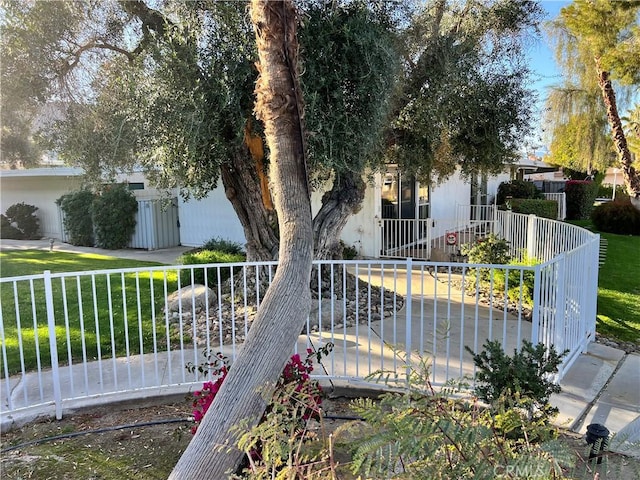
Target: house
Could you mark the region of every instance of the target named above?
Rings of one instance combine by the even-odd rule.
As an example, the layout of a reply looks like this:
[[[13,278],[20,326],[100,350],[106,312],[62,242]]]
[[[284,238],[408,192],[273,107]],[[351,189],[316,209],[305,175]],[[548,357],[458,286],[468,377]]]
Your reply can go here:
[[[429,228],[430,238],[443,237],[451,230],[456,219],[477,220],[481,215],[478,210],[470,211],[470,205],[491,206],[499,184],[510,179],[512,173],[508,170],[497,176],[482,176],[473,182],[465,182],[459,172],[440,184],[431,186],[422,185],[413,178],[402,174],[396,167],[390,166],[385,174],[375,174],[373,183],[368,185],[361,210],[349,219],[343,231],[342,240],[348,245],[355,247],[359,254],[366,257],[397,256],[399,244],[424,246],[424,229]],[[130,246],[134,248],[161,248],[178,244],[196,247],[217,236],[240,243],[246,242],[242,227],[222,188],[217,188],[202,200],[188,199],[176,196],[169,210],[175,210],[175,221],[163,219],[156,221],[162,231],[175,228],[180,233],[173,235],[155,234],[170,238],[163,243],[147,241],[149,227],[136,232]],[[80,188],[82,183],[82,170],[68,167],[54,167],[23,170],[0,170],[0,207],[3,212],[13,203],[24,202],[38,207],[37,215],[40,219],[43,237],[65,240],[61,213],[55,201],[64,194]],[[150,187],[141,171],[119,179],[127,182],[141,205],[146,208],[151,206],[155,217],[164,216],[161,204],[162,193]],[[322,192],[312,194],[312,207],[314,212],[320,208]],[[430,256],[428,250],[417,256]],[[137,223],[149,223],[140,218]]]

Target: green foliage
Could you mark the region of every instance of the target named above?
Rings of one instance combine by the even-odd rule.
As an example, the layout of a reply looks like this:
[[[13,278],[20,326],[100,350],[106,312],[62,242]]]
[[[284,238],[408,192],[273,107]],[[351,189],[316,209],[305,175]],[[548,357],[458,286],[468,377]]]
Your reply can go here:
[[[346,260],[352,260],[357,258],[358,256],[358,251],[356,247],[351,245],[347,245],[342,241],[341,240],[342,254],[342,258]]]
[[[243,255],[243,249],[242,245],[236,242],[218,237],[216,237],[209,240],[201,246],[201,250],[208,250],[235,255]]]
[[[551,375],[557,373],[557,368],[561,363],[563,357],[567,352],[560,354],[553,347],[547,350],[543,344],[538,344],[534,347],[531,342],[524,340],[521,350],[514,350],[513,356],[506,355],[499,341],[486,340],[483,351],[479,353],[474,352],[468,347],[464,348],[473,355],[473,363],[477,366],[475,393],[481,399],[495,406],[504,395],[512,399],[514,406],[525,409],[531,419],[548,418],[550,414],[557,413],[557,409],[551,407],[549,403],[550,395],[561,391],[560,386],[549,379]]]
[[[351,424],[347,429],[349,445],[353,451],[352,472],[365,478],[388,478],[495,479],[518,466],[520,473],[535,478],[558,478],[562,475],[560,465],[567,452],[553,440],[541,444],[540,440],[555,437],[554,429],[540,422],[530,421],[517,407],[498,400],[495,410],[482,408],[473,401],[452,399],[451,394],[461,394],[454,390],[446,389],[439,394],[431,388],[428,371],[412,369],[409,387],[405,393],[386,393],[379,400],[359,399],[354,402],[353,410],[365,420]]]
[[[95,196],[90,190],[79,190],[62,196],[56,201],[60,206],[64,214],[64,225],[68,238],[67,240],[70,244],[80,246],[94,246],[94,240],[93,223],[91,215],[91,206]]]
[[[469,263],[480,264],[489,264],[493,265],[502,264],[506,264],[510,261],[509,246],[508,241],[500,238],[493,234],[490,235],[474,244],[468,244],[462,245],[461,251],[463,255],[468,256]],[[488,268],[479,268],[478,271],[481,281],[490,281],[492,270]],[[470,272],[470,278],[475,278],[475,271]]]
[[[0,238],[27,239],[40,239],[40,229],[39,220],[35,213],[39,208],[21,202],[8,207],[2,219],[0,226]]]
[[[187,286],[193,284],[199,284],[206,285],[211,288],[219,284],[222,285],[225,281],[229,279],[233,270],[231,266],[225,267],[213,266],[207,267],[198,267],[191,269],[181,269],[180,276],[181,286]],[[178,258],[177,262],[182,265],[218,264],[219,263],[237,263],[245,261],[245,255],[240,253],[229,253],[224,251],[212,250],[202,250],[195,252],[189,252],[185,253]]]
[[[535,277],[534,272],[530,270],[512,269],[494,269],[493,282],[494,293],[506,292],[506,296],[512,301],[518,304],[522,301],[522,304],[531,307],[533,306],[533,296]],[[508,261],[509,265],[520,266],[532,266],[540,262],[535,259],[531,259],[526,257],[521,260],[515,261]]]
[[[566,182],[565,191],[566,197],[567,219],[573,220],[576,219],[589,219],[597,193],[598,187],[596,183],[590,181],[570,180]]]
[[[542,194],[532,182],[521,180],[513,180],[506,182],[502,182],[498,187],[496,201],[497,205],[503,205],[507,202],[508,197],[522,199],[537,199],[542,198]]]
[[[622,198],[612,202],[608,202],[595,207],[591,213],[591,219],[596,228],[601,231],[606,232],[625,235],[640,235],[640,212],[633,206],[628,198]]]
[[[125,185],[114,185],[107,188],[99,195],[95,197],[90,209],[95,233],[96,246],[107,249],[119,249],[127,246],[135,230],[136,224],[136,213],[138,209],[138,204],[134,196]]]
[[[555,200],[536,199],[524,198],[526,199],[515,198],[509,201],[512,211],[516,213],[527,214],[534,214],[537,216],[542,218],[557,219],[557,214],[558,204]]]
[[[597,198],[606,198],[610,199],[613,198],[613,185],[606,185],[600,184],[598,187]],[[624,185],[616,184],[615,200],[621,200],[625,198],[629,198],[629,196]]]

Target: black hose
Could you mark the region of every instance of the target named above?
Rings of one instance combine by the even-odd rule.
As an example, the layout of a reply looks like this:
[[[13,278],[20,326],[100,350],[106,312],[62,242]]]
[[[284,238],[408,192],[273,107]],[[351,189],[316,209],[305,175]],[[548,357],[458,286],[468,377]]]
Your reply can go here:
[[[0,450],[2,454],[13,450],[57,440],[73,438],[79,436],[90,434],[104,433],[112,431],[122,430],[130,428],[136,428],[148,426],[152,426],[165,424],[180,423],[193,422],[193,418],[180,418],[178,419],[168,419],[146,422],[129,424],[102,428],[100,429],[75,432],[44,438],[4,448]]]
[[[136,428],[166,424],[193,422],[193,418],[180,418],[178,419],[167,419],[148,422],[136,423],[107,427],[99,429],[74,432],[35,440],[4,448],[0,450],[0,454],[27,447],[58,440],[68,439],[84,435],[104,433],[112,431],[122,430],[130,428]],[[364,418],[360,417],[335,415],[325,415],[322,419],[333,420],[357,420],[364,421]]]

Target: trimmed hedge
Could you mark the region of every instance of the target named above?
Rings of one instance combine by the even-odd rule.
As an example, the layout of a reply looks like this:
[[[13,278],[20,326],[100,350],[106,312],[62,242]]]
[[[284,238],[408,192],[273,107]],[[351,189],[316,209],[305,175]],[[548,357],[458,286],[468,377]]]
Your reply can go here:
[[[231,267],[217,267],[213,266],[209,267],[194,268],[193,282],[191,275],[191,269],[182,269],[180,272],[180,281],[182,287],[194,284],[200,284],[205,285],[205,271],[206,273],[207,281],[206,285],[210,288],[216,287],[219,279],[221,283],[228,280],[231,274]],[[244,262],[246,258],[244,254],[237,254],[220,251],[204,250],[194,252],[186,252],[178,258],[178,264],[183,265],[213,264],[218,263],[231,263]]]
[[[580,220],[589,219],[594,205],[598,190],[598,185],[591,181],[570,180],[566,182],[565,188],[567,215],[567,220]]]
[[[497,193],[496,201],[498,205],[504,205],[508,198],[523,198],[536,199],[544,197],[532,182],[520,180],[512,180],[508,182],[503,182],[499,185]]]
[[[135,230],[138,205],[136,198],[124,184],[109,186],[101,194],[95,197],[91,207],[91,216],[94,226],[96,246],[106,249],[119,249],[127,247]]]
[[[510,202],[512,211],[516,213],[529,214],[534,214],[537,216],[542,218],[557,219],[557,214],[558,204],[555,200],[535,199],[512,199]]]
[[[94,247],[94,241],[93,224],[91,216],[91,206],[95,196],[90,190],[79,190],[62,196],[56,201],[60,206],[64,214],[64,227],[68,237],[67,240],[71,245]]]
[[[611,202],[605,203],[593,209],[591,216],[592,221],[596,228],[600,231],[618,234],[633,235],[640,235],[640,211],[635,209],[628,198],[624,198]]]

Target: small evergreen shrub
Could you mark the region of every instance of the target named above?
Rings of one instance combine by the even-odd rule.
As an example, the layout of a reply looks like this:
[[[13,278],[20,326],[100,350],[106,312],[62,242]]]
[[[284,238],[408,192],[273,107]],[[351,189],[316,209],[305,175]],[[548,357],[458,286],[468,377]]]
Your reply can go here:
[[[508,198],[520,198],[535,199],[542,198],[542,194],[532,182],[520,180],[512,180],[508,182],[503,182],[499,185],[497,193],[496,202],[499,205],[504,205]]]
[[[628,197],[627,198],[605,203],[594,208],[591,214],[591,219],[595,227],[600,231],[618,234],[629,235],[640,235],[640,212],[631,203]]]
[[[93,222],[97,247],[107,249],[119,249],[124,248],[128,245],[136,227],[136,214],[139,207],[135,197],[125,185],[114,185],[107,188],[99,195],[95,197],[91,206],[91,217]]]
[[[39,220],[35,213],[38,209],[37,207],[20,202],[7,208],[4,217],[0,226],[2,230],[2,238],[23,239],[37,239],[41,238]]]
[[[93,223],[91,215],[91,208],[95,195],[88,190],[83,189],[63,195],[56,201],[60,206],[64,214],[64,225],[67,235],[67,240],[71,245],[94,247],[94,241]]]
[[[217,285],[224,282],[230,278],[232,269],[231,267],[216,267],[215,265],[208,267],[193,268],[193,281],[192,279],[192,269],[181,269],[180,276],[181,286],[187,286],[192,284],[199,284],[206,285],[211,288]],[[245,261],[245,255],[241,253],[237,254],[214,250],[202,250],[194,252],[186,252],[178,258],[178,264],[183,265],[216,264],[221,263],[236,263]],[[207,279],[207,283],[205,283],[205,274]],[[234,271],[240,271],[237,267]]]
[[[535,276],[534,272],[530,270],[508,269],[496,269],[494,272],[494,291],[499,292],[506,292],[508,299],[519,304],[521,300],[525,306],[533,307],[533,296]],[[525,257],[522,261],[510,261],[508,265],[523,266],[532,266],[540,262],[535,259],[530,259]],[[508,275],[508,284],[505,282]]]
[[[560,386],[549,379],[550,375],[555,374],[566,352],[560,354],[552,347],[548,352],[543,344],[534,345],[530,342],[524,339],[521,351],[515,350],[513,356],[508,356],[504,351],[500,342],[487,340],[481,353],[476,354],[469,347],[465,347],[467,351],[473,355],[473,361],[477,368],[475,392],[478,397],[490,404],[496,404],[502,397],[506,395],[516,400],[518,406],[527,410],[531,419],[548,416],[557,413],[557,409],[550,406],[549,401],[551,394],[561,392]]]
[[[215,251],[232,254],[233,255],[243,255],[244,253],[242,245],[236,242],[229,240],[216,237],[206,242],[201,248],[201,250],[206,250]]]
[[[474,244],[462,245],[461,250],[462,254],[467,256],[469,263],[480,264],[506,264],[510,262],[509,246],[507,241],[498,237],[491,233],[490,235]],[[483,281],[489,281],[491,277],[491,269],[487,268],[479,268],[480,279]],[[471,270],[470,275],[471,279],[475,277],[475,272]]]
[[[556,219],[557,217],[557,212],[558,204],[555,200],[535,199],[510,199],[511,210],[516,213],[527,214],[534,214],[539,217],[543,218]]]
[[[565,187],[567,215],[567,220],[580,220],[589,219],[596,197],[598,188],[597,184],[591,181],[568,180]]]
[[[340,243],[342,248],[342,258],[345,260],[352,260],[357,258],[358,254],[358,252],[355,246],[345,244],[341,239]]]

